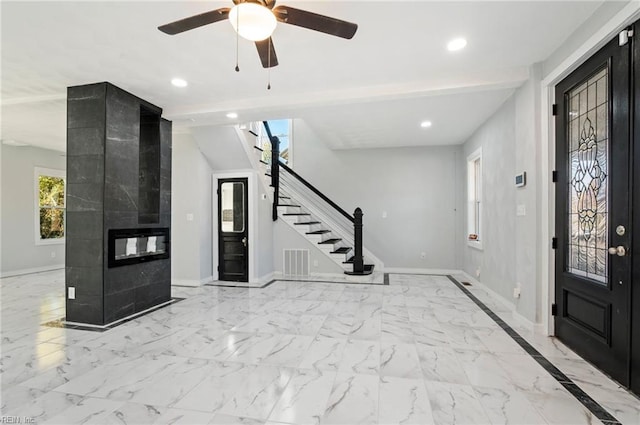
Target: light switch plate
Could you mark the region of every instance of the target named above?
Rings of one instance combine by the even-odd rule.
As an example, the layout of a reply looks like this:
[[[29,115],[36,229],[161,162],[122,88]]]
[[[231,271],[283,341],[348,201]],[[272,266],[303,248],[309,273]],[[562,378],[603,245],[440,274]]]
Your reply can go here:
[[[517,205],[516,215],[519,216],[525,216],[526,214],[526,207],[524,204],[521,204]]]
[[[194,221],[194,214],[190,213],[189,212],[186,216],[187,221]]]
[[[75,287],[69,287],[68,290],[68,299],[72,300],[75,299]]]

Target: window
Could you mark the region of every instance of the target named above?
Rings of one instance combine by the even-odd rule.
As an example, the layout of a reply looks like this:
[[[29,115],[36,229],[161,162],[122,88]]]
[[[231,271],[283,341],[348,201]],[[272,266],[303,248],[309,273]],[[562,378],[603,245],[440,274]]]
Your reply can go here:
[[[65,234],[65,173],[64,171],[41,168],[36,168],[35,172],[36,216],[36,244],[42,244],[63,243]]]
[[[468,245],[482,250],[482,157],[482,149],[480,148],[467,157],[467,171],[468,181],[467,185],[468,203],[467,211],[468,219]]]
[[[268,122],[272,135],[279,138],[280,161],[285,164],[291,166],[292,164],[292,133],[293,123],[291,119],[284,119],[280,120],[269,120]],[[257,135],[257,146],[263,150],[262,160],[270,165],[271,161],[271,144],[264,128],[261,122],[258,122],[257,132],[255,131]]]

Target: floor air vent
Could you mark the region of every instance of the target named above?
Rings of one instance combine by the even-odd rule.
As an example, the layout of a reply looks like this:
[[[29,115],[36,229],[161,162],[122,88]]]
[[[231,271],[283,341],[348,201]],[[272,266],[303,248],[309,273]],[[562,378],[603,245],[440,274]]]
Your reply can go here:
[[[283,273],[285,276],[308,277],[309,275],[309,250],[285,249],[283,251]]]

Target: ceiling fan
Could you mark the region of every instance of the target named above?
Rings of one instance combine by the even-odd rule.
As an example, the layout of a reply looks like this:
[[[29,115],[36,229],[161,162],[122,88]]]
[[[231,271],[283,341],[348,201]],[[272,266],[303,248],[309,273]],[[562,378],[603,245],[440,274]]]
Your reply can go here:
[[[231,8],[221,8],[159,26],[158,29],[166,34],[173,35],[224,20],[228,19],[239,36],[255,42],[263,67],[268,68],[277,66],[278,62],[271,36],[278,22],[290,24],[347,39],[351,39],[357,30],[357,24],[302,10],[283,5],[275,7],[276,0],[232,0],[235,5]]]

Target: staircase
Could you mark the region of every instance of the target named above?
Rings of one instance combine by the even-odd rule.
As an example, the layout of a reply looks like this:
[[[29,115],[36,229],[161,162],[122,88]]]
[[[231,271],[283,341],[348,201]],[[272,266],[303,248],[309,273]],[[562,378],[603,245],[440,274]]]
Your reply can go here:
[[[352,242],[342,238],[340,232],[331,229],[331,226],[322,221],[308,210],[301,206],[299,202],[288,193],[284,192],[279,198],[278,209],[278,215],[285,222],[312,243],[316,245],[321,251],[344,270],[346,274],[353,274],[354,251]],[[372,274],[375,267],[375,264],[364,264],[364,272],[358,274],[367,275]]]
[[[263,185],[267,188],[274,206],[273,219],[280,219],[305,238],[342,269],[346,275],[357,276],[371,275],[376,267],[374,263],[381,264],[380,261],[362,247],[362,213],[358,207],[353,215],[349,214],[294,171],[282,163],[272,164],[270,158],[279,158],[277,138],[272,137],[266,123],[261,123],[264,127],[253,123],[241,131],[249,146],[251,161],[261,176]],[[365,255],[372,260],[365,262]]]

